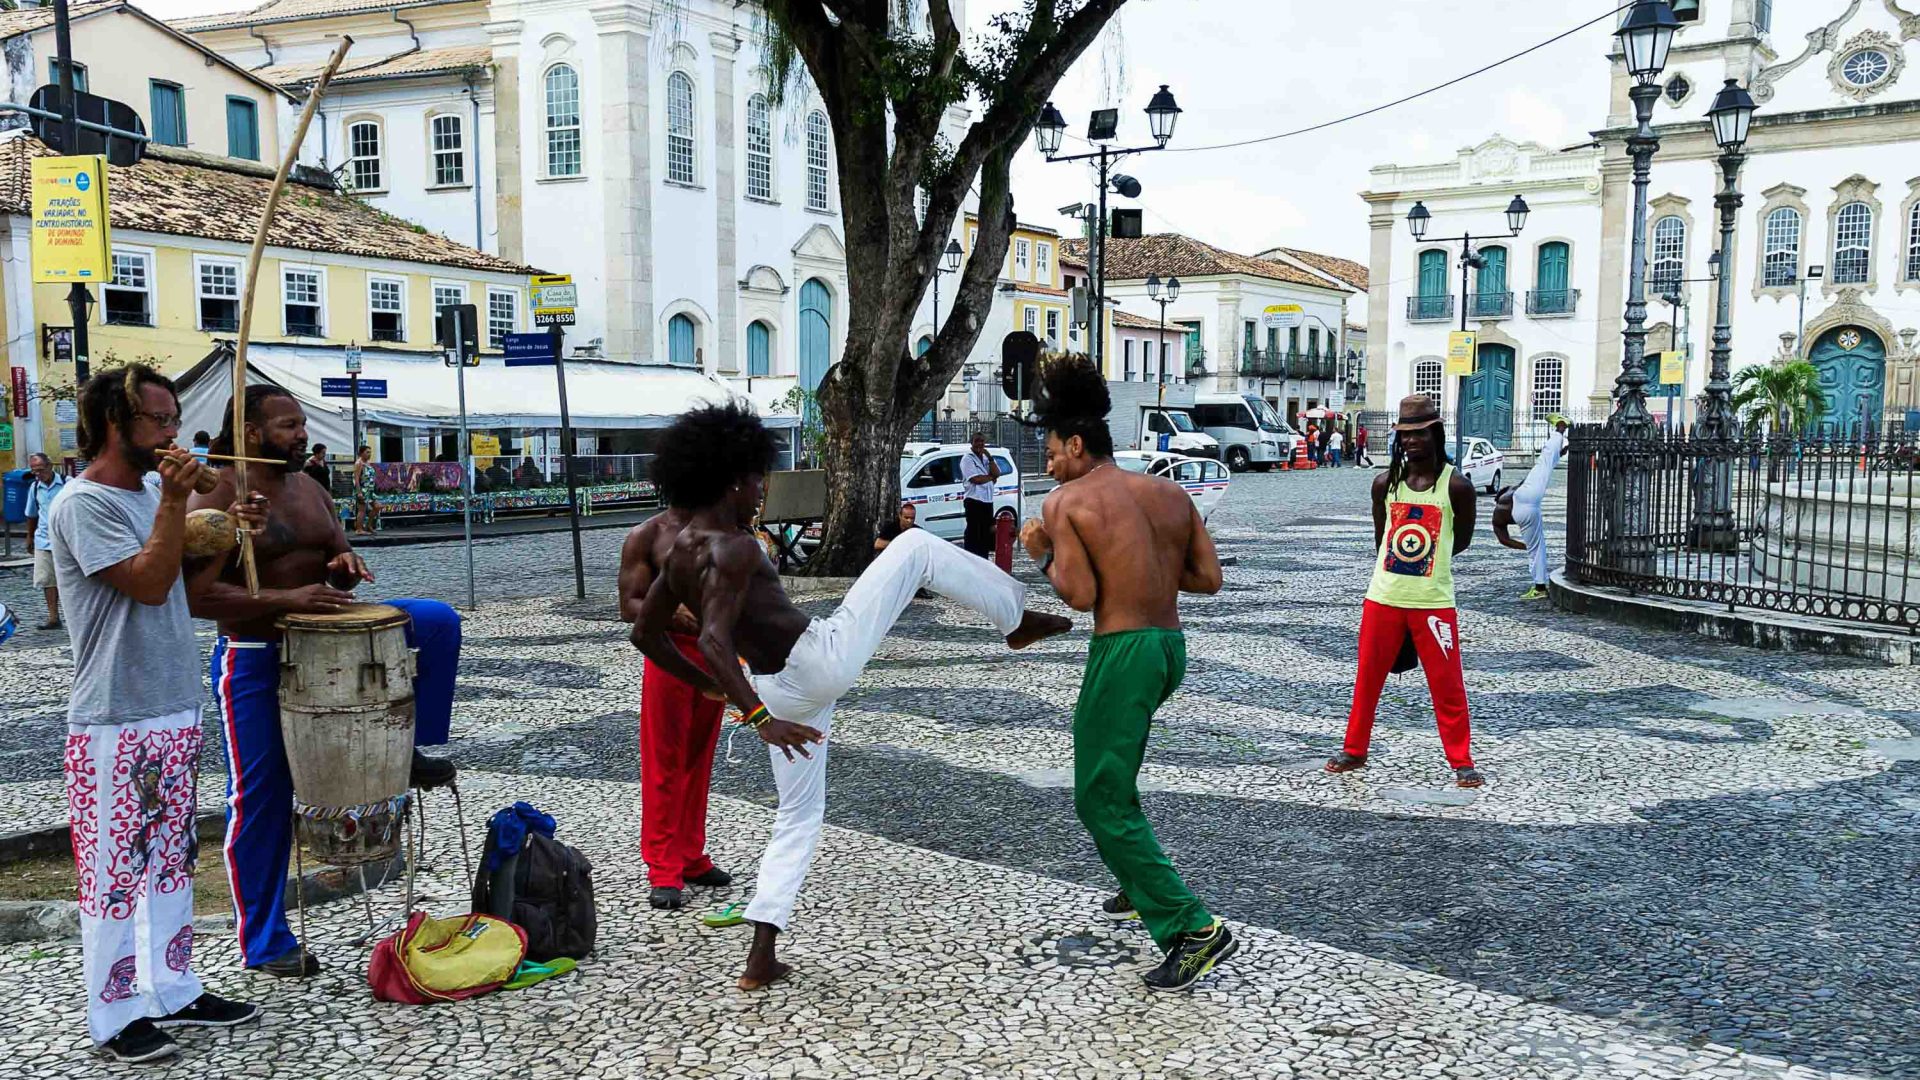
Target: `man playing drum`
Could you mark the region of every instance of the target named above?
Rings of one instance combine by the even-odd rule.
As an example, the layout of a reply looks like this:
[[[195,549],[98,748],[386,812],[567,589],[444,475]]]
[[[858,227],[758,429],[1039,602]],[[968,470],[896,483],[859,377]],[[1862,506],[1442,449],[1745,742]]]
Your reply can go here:
[[[170,382],[142,364],[96,374],[79,392],[80,451],[92,463],[47,513],[55,568],[67,612],[75,667],[63,766],[77,874],[88,1024],[94,1045],[123,1062],[151,1061],[171,1056],[179,1049],[163,1028],[232,1026],[257,1018],[258,1007],[205,994],[192,968],[197,760],[202,734],[203,691],[196,672],[198,655],[180,572],[188,497],[204,469],[186,450],[168,449],[179,423],[179,403]],[[258,510],[234,505],[227,512],[257,523]]]
[[[318,972],[319,966],[290,930],[282,898],[292,841],[293,789],[282,736],[279,700],[281,615],[337,613],[353,603],[352,588],[374,579],[365,562],[351,550],[330,495],[299,469],[307,454],[306,418],[300,404],[280,387],[258,385],[246,391],[244,439],[233,437],[230,403],[212,452],[270,459],[284,464],[251,466],[248,481],[252,492],[266,497],[272,510],[254,541],[261,593],[250,597],[239,565],[231,557],[189,561],[187,591],[194,616],[216,620],[220,630],[211,658],[211,678],[224,725],[229,772],[226,856],[244,966],[280,977],[300,977]],[[406,638],[418,655],[415,685],[415,746],[447,742],[461,636],[459,615],[440,601],[383,600],[412,616]],[[415,752],[411,782],[416,787],[442,786],[453,779],[452,763]],[[192,507],[224,506],[235,500],[235,473],[230,467],[219,470],[217,488],[192,500]]]

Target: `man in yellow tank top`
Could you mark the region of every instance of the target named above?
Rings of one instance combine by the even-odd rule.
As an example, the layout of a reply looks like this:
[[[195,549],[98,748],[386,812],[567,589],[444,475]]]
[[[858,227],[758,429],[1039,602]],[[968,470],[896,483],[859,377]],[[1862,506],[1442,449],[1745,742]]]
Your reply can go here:
[[[1445,457],[1445,432],[1436,403],[1427,394],[1414,394],[1402,400],[1390,465],[1371,485],[1376,558],[1360,626],[1358,670],[1343,749],[1327,762],[1327,772],[1340,773],[1364,768],[1379,698],[1386,678],[1404,643],[1410,638],[1428,682],[1443,748],[1460,788],[1475,788],[1484,784],[1470,754],[1470,718],[1462,671],[1452,568],[1453,557],[1470,545],[1476,510],[1475,490]]]

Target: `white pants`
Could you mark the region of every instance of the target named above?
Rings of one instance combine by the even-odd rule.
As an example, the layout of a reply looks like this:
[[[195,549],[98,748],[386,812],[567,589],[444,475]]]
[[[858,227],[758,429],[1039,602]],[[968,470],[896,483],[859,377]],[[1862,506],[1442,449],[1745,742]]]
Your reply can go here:
[[[775,718],[816,727],[828,740],[807,747],[811,756],[788,759],[779,747],[768,747],[780,799],[768,847],[762,858],[754,896],[745,918],[785,929],[815,853],[823,822],[831,722],[837,701],[850,688],[920,588],[927,588],[985,616],[1002,636],[1013,632],[1022,621],[1027,587],[986,560],[970,555],[921,529],[913,529],[894,539],[850,589],[839,609],[825,619],[815,619],[794,646],[781,673],[751,676],[752,686]]]
[[[191,970],[194,866],[197,855],[196,808],[196,763],[202,736],[198,709],[163,717],[119,725],[69,725],[65,753],[65,781],[77,874],[89,1031],[96,1046],[111,1039],[137,1019],[167,1016],[197,1000],[203,989]]]
[[[1513,492],[1512,513],[1515,524],[1520,527],[1529,558],[1532,580],[1537,585],[1545,586],[1549,579],[1549,564],[1544,525],[1541,519],[1541,504],[1551,484],[1553,473],[1565,449],[1566,439],[1564,434],[1556,430],[1550,436],[1524,482]]]

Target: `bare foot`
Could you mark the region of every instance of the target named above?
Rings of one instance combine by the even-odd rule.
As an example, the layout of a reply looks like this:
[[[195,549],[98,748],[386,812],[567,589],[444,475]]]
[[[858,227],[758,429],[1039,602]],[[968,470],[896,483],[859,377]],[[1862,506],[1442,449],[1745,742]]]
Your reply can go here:
[[[761,989],[785,977],[790,971],[789,965],[777,961],[775,951],[778,929],[770,924],[754,922],[754,937],[745,970],[737,983],[739,990],[750,991]]]
[[[784,978],[790,973],[790,967],[782,962],[772,961],[764,968],[757,968],[751,963],[747,970],[737,981],[738,989],[745,991],[753,991],[765,988],[771,984]]]
[[[1021,649],[1046,638],[1066,632],[1072,628],[1071,619],[1027,609],[1024,613],[1021,624],[1006,639],[1008,646],[1013,649]]]

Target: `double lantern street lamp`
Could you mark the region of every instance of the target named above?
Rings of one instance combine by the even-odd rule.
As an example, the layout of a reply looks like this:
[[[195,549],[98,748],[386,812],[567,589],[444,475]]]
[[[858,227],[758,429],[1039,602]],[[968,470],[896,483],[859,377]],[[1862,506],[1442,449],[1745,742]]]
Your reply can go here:
[[[1454,237],[1434,238],[1428,242],[1436,244],[1461,243],[1460,269],[1461,273],[1460,331],[1466,332],[1469,315],[1469,271],[1482,269],[1488,264],[1485,256],[1474,248],[1474,238],[1470,233]],[[1509,232],[1507,238],[1517,237],[1523,231],[1531,210],[1523,197],[1516,194],[1505,209],[1505,216]],[[1416,241],[1426,241],[1432,215],[1422,201],[1417,201],[1406,216],[1407,226]],[[1466,375],[1462,377],[1454,392],[1454,459],[1459,461],[1463,452],[1465,436],[1461,424]],[[1507,314],[1505,306],[1486,313],[1490,316]],[[1500,282],[1502,292],[1506,291],[1505,282]],[[1480,237],[1484,241],[1493,237]]]
[[[1167,305],[1178,299],[1180,284],[1178,277],[1171,277],[1163,284],[1157,274],[1150,274],[1145,287],[1150,299],[1159,305],[1159,323],[1156,342],[1159,391],[1162,403],[1164,403],[1164,387],[1167,380],[1167,354],[1164,338],[1165,314]]]
[[[1089,252],[1093,294],[1089,312],[1091,354],[1099,371],[1105,372],[1105,241],[1109,231],[1107,195],[1110,188],[1129,198],[1137,197],[1141,188],[1134,178],[1114,175],[1111,171],[1114,162],[1133,154],[1165,149],[1173,135],[1181,109],[1166,84],[1162,84],[1145,107],[1155,145],[1120,148],[1109,145],[1117,136],[1118,108],[1095,109],[1090,115],[1087,138],[1096,148],[1088,153],[1063,156],[1058,154],[1067,125],[1066,119],[1050,100],[1043,107],[1034,125],[1036,146],[1049,162],[1093,161],[1097,177],[1098,207]]]

